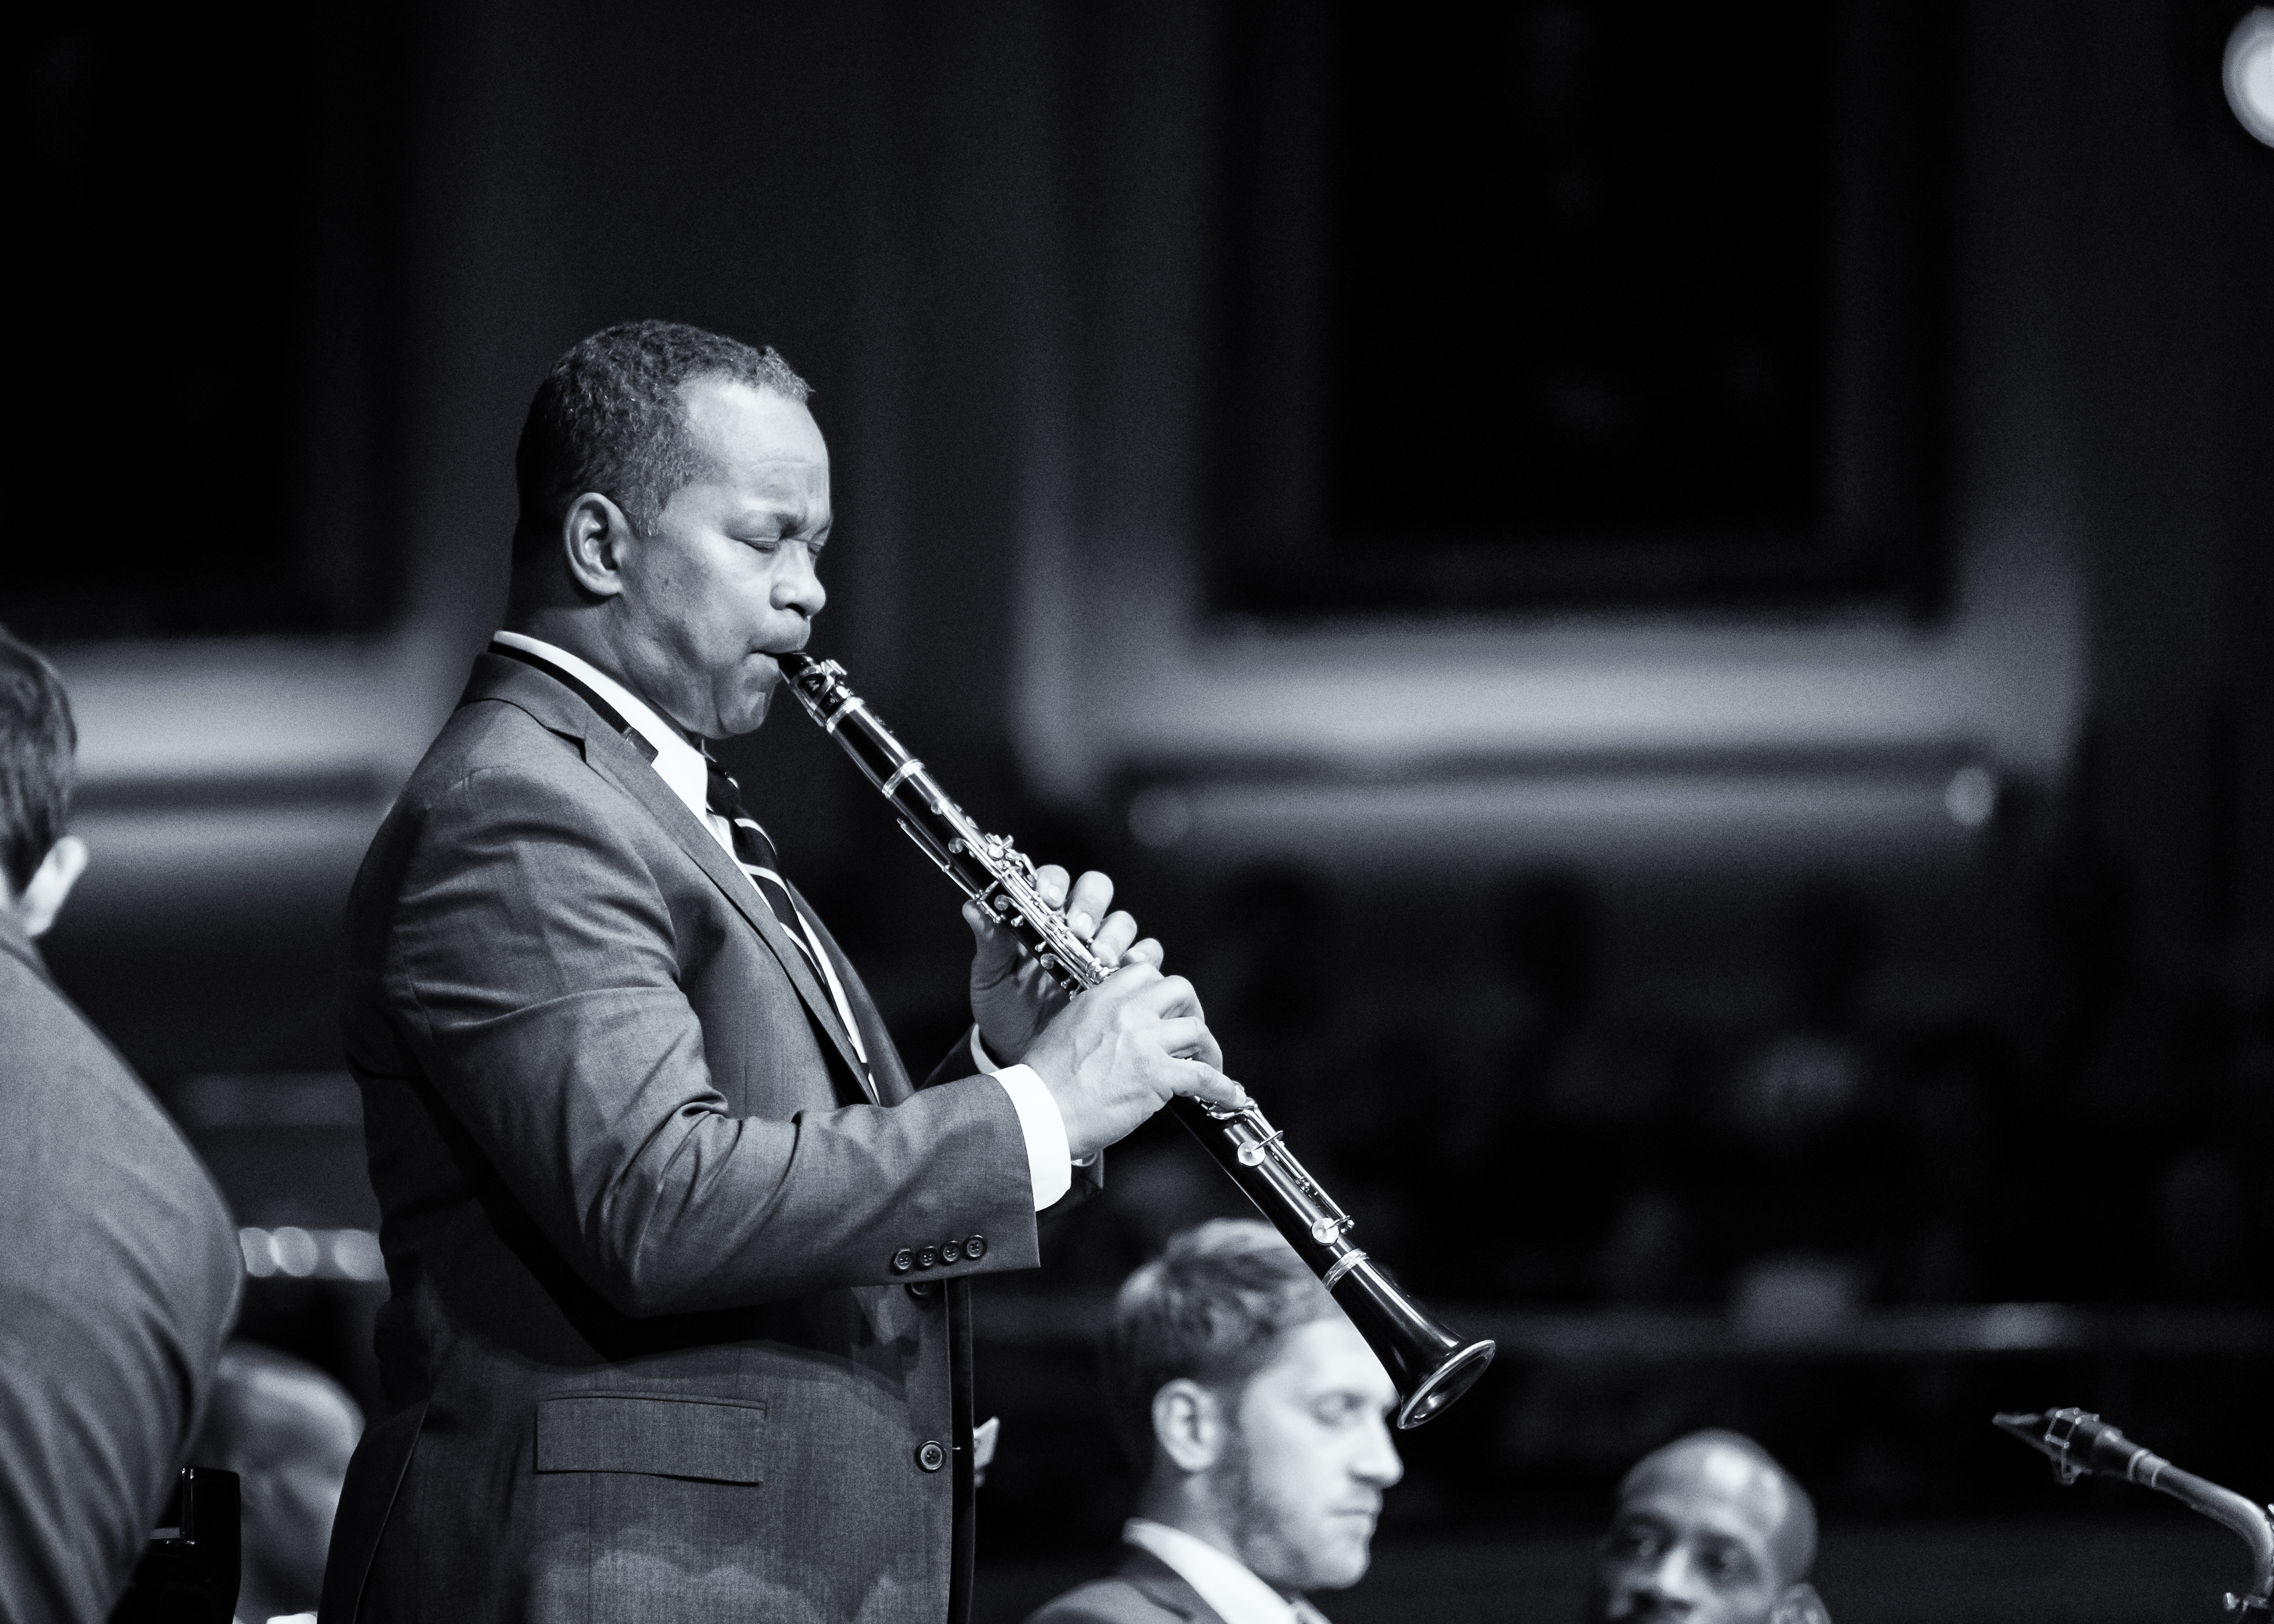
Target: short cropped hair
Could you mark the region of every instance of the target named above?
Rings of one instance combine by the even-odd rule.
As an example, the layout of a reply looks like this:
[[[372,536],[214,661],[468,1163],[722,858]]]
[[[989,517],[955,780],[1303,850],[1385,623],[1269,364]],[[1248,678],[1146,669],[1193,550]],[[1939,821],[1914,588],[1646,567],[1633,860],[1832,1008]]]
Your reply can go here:
[[[1284,1333],[1340,1312],[1324,1287],[1276,1231],[1260,1220],[1218,1219],[1173,1236],[1162,1255],[1132,1274],[1117,1296],[1105,1358],[1105,1382],[1111,1415],[1125,1448],[1141,1470],[1149,1468],[1155,1446],[1150,1408],[1163,1385],[1184,1378],[1219,1389],[1237,1389],[1270,1362]]]
[[[46,658],[0,626],[0,869],[4,869],[11,894],[20,894],[67,827],[73,786],[76,729],[62,680]]]
[[[1816,1560],[1818,1535],[1817,1515],[1811,1497],[1799,1482],[1764,1446],[1745,1434],[1714,1427],[1688,1434],[1644,1456],[1622,1479],[1616,1497],[1622,1505],[1643,1488],[1672,1456],[1715,1447],[1736,1453],[1781,1485],[1785,1498],[1785,1514],[1770,1541],[1785,1569],[1783,1579],[1787,1583],[1806,1581]]]
[[[701,456],[689,436],[681,388],[697,378],[723,377],[802,404],[811,389],[777,351],[684,324],[650,320],[614,325],[580,341],[559,358],[535,393],[516,450],[519,508],[513,558],[517,567],[544,557],[571,501],[586,492],[607,495],[622,508],[637,532],[651,528],[672,494],[702,472]]]

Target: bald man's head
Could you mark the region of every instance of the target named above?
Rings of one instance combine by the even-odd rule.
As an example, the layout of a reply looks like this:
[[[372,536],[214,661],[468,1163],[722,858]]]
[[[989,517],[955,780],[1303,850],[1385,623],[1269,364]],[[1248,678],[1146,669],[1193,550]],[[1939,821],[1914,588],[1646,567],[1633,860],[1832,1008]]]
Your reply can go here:
[[[1814,1561],[1817,1540],[1815,1512],[1807,1492],[1759,1445],[1738,1433],[1709,1431],[1688,1436],[1646,1456],[1622,1481],[1612,1530],[1601,1551],[1593,1616],[1605,1624],[1679,1619],[1688,1624],[1770,1624],[1771,1620],[1821,1616],[1821,1605],[1805,1582]]]

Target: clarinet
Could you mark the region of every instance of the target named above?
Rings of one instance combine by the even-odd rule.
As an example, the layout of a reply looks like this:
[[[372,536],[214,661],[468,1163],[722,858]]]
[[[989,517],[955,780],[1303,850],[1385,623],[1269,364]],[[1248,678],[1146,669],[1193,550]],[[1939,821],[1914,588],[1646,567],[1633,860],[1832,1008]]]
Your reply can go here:
[[[1188,1129],[1315,1274],[1380,1357],[1401,1395],[1396,1422],[1401,1429],[1417,1426],[1460,1397],[1486,1369],[1496,1349],[1492,1340],[1464,1340],[1437,1323],[1397,1286],[1387,1273],[1346,1238],[1355,1223],[1308,1172],[1257,1106],[1231,1110],[1178,1094],[1165,1108]],[[1034,865],[1006,837],[983,832],[849,686],[841,665],[795,652],[776,657],[803,709],[847,753],[896,812],[900,828],[961,891],[1018,939],[1041,968],[1072,996],[1095,988],[1111,974],[1039,891]]]

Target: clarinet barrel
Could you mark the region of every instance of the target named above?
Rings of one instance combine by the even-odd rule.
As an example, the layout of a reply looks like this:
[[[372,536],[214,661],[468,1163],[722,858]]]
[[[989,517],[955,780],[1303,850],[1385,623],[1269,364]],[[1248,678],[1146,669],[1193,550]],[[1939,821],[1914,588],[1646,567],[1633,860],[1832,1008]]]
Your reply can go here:
[[[1419,1425],[1454,1402],[1482,1374],[1495,1352],[1491,1340],[1465,1340],[1444,1327],[1401,1290],[1386,1271],[1348,1239],[1354,1222],[1307,1171],[1258,1106],[1229,1112],[1181,1095],[1167,1106],[1316,1274],[1383,1363],[1401,1395],[1396,1419],[1401,1429]],[[1033,865],[1006,838],[981,831],[850,687],[841,665],[801,654],[778,656],[783,673],[805,710],[840,745],[890,804],[905,831],[961,891],[1015,936],[1072,996],[1096,986],[1109,974],[1038,891]]]

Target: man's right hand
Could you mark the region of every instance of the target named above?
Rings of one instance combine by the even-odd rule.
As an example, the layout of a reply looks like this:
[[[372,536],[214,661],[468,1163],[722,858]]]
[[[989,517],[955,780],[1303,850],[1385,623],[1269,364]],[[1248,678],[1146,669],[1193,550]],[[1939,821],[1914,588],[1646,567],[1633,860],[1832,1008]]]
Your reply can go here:
[[[1206,1026],[1191,983],[1142,961],[1124,965],[1096,988],[1075,998],[1040,1032],[1022,1058],[1048,1087],[1062,1117],[1071,1154],[1077,1162],[1116,1142],[1180,1093],[1231,1109],[1249,1103],[1244,1089],[1221,1073],[1222,1051]]]

